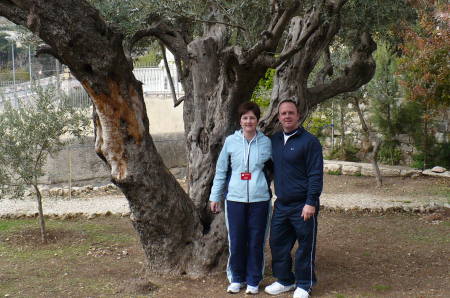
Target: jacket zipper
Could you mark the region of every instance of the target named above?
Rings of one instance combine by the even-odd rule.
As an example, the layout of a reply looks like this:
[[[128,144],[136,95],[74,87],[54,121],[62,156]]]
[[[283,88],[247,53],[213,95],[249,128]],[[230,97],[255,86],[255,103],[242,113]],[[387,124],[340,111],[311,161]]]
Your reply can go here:
[[[282,167],[281,172],[283,177],[280,182],[283,183],[281,189],[284,189],[284,183],[285,177],[284,179],[285,173],[285,165],[284,167],[285,160],[284,158],[285,154],[285,150],[288,139],[285,144],[284,139],[284,135],[282,135],[282,148],[281,161],[282,161],[281,165]]]
[[[249,151],[247,159],[247,173],[249,173],[249,165],[250,155],[251,141],[249,144]],[[249,181],[251,180],[247,180],[247,202],[250,203],[249,196]]]

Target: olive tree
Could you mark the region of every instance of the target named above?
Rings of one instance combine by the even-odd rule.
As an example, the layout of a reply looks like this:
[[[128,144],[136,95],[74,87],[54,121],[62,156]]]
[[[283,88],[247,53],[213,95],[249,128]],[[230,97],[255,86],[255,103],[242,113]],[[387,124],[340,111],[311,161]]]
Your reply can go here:
[[[86,132],[89,125],[89,119],[84,111],[74,109],[64,97],[58,96],[55,88],[51,87],[46,88],[34,87],[35,94],[24,100],[18,100],[14,106],[8,100],[0,113],[0,197],[8,196],[18,198],[23,197],[25,186],[31,186],[34,190],[36,197],[42,241],[47,242],[42,204],[42,195],[38,186],[38,178],[44,175],[44,167],[49,154],[54,154],[63,149],[71,137],[80,137]]]
[[[373,76],[375,67],[371,54],[375,48],[368,26],[361,26],[370,16],[383,15],[386,1],[333,0],[298,1],[294,0],[223,1],[219,0],[125,1],[101,0],[0,0],[0,15],[27,28],[42,39],[47,45],[39,52],[52,54],[67,66],[88,92],[94,104],[95,150],[110,168],[112,181],[118,185],[128,199],[133,224],[139,235],[151,269],[161,272],[175,272],[195,275],[207,273],[223,260],[227,242],[222,216],[213,217],[208,211],[207,202],[215,169],[215,163],[224,139],[235,127],[237,106],[244,101],[249,100],[258,81],[269,68],[275,68],[277,73],[268,116],[263,119],[262,127],[267,133],[275,128],[277,103],[282,97],[295,96],[303,110],[340,93],[355,90]],[[174,54],[178,75],[184,90],[183,107],[188,166],[188,193],[184,191],[164,165],[150,134],[141,84],[133,75],[133,50],[146,38],[158,40]],[[326,79],[333,67],[328,62],[322,71],[318,71],[316,80],[310,77],[321,56],[327,57],[332,43],[338,42],[338,38],[353,44],[354,51],[341,76],[331,81]],[[406,5],[403,1],[389,1],[393,16],[397,8]],[[348,33],[337,36],[344,24]],[[350,21],[355,15],[362,19],[354,22]],[[104,10],[102,14],[93,5]]]

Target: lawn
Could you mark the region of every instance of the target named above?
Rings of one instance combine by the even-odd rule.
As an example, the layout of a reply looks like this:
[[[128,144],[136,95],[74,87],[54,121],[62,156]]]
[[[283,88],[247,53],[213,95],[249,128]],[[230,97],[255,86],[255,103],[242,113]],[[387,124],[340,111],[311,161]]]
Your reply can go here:
[[[113,217],[104,217],[95,219],[47,220],[50,242],[45,245],[39,243],[39,231],[36,219],[0,220],[0,297],[218,297],[231,297],[225,293],[227,282],[223,270],[200,279],[192,280],[185,277],[159,276],[145,271],[145,259],[136,234],[127,218]],[[319,281],[313,292],[314,297],[450,297],[450,266],[449,262],[450,248],[450,222],[448,214],[418,215],[395,214],[387,215],[341,214],[322,212],[320,217],[317,253],[317,270]],[[270,274],[270,255],[267,250],[266,274],[262,287],[274,280]],[[276,297],[293,297],[291,293]],[[232,297],[246,297],[243,293]],[[262,292],[259,297],[270,297]]]

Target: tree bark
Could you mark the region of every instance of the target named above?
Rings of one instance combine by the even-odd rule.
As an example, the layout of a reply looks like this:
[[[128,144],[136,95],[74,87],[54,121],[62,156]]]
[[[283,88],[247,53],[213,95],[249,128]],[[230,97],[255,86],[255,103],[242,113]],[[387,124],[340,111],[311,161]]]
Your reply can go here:
[[[277,67],[271,99],[271,103],[269,107],[268,112],[262,120],[262,126],[265,131],[272,131],[276,129],[277,109],[279,102],[285,99],[290,98],[296,100],[303,121],[316,106],[318,104],[340,94],[357,90],[360,87],[370,81],[375,72],[375,61],[371,55],[376,48],[376,45],[369,34],[365,32],[361,33],[359,43],[354,48],[351,59],[344,70],[343,75],[328,82],[324,82],[324,73],[332,74],[329,60],[322,71],[318,72],[318,77],[313,81],[317,84],[313,86],[308,86],[308,80],[322,53],[328,55],[329,47],[333,38],[339,30],[340,22],[340,6],[332,10],[326,10],[327,13],[332,15],[327,15],[328,22],[324,22],[311,36],[304,48],[283,64]],[[294,18],[291,24],[291,34],[296,35],[299,30],[300,22]],[[284,47],[289,47],[290,38]]]
[[[339,118],[340,122],[339,129],[341,137],[340,144],[340,150],[341,154],[340,158],[346,160],[347,156],[345,151],[346,141],[345,130],[346,132],[345,125],[345,116],[344,111],[345,107],[343,106],[346,105],[342,102],[340,102],[338,106],[339,106]]]
[[[381,140],[377,137],[375,132],[370,129],[366,122],[362,111],[359,105],[359,99],[355,96],[354,99],[353,104],[356,110],[360,120],[362,128],[369,140],[372,146],[372,151],[370,155],[371,162],[374,170],[377,186],[378,187],[382,187],[382,178],[381,173],[379,169],[378,162],[378,154],[381,144]]]
[[[207,267],[205,248],[209,237],[203,237],[203,229],[199,215],[193,203],[164,165],[149,133],[148,122],[141,84],[132,74],[132,63],[125,55],[122,45],[123,37],[105,24],[96,10],[84,1],[54,1],[28,1],[0,2],[0,13],[15,22],[27,27],[45,41],[50,47],[50,52],[70,68],[75,77],[80,81],[91,97],[94,106],[95,146],[96,153],[106,162],[110,169],[112,181],[119,186],[128,200],[132,215],[131,219],[140,239],[151,269],[158,272],[188,272],[193,275],[204,273]]]
[[[41,238],[42,243],[46,244],[48,241],[48,239],[46,231],[45,221],[42,204],[42,196],[39,189],[37,185],[37,183],[36,182],[33,186],[35,190],[36,194],[36,199],[38,207],[39,225],[40,226]]]
[[[290,35],[281,54],[275,57],[277,47],[289,22],[298,11],[301,1],[274,1],[271,19],[260,39],[253,47],[246,49],[229,43],[230,31],[219,11],[212,3],[209,21],[205,23],[202,37],[193,38],[185,19],[169,21],[153,15],[147,28],[136,33],[130,42],[131,46],[142,37],[148,36],[157,38],[174,54],[178,73],[185,92],[183,113],[189,165],[188,171],[189,197],[163,164],[150,135],[141,84],[133,75],[129,48],[124,48],[123,36],[103,21],[98,12],[83,0],[26,0],[0,1],[0,14],[18,24],[25,26],[49,45],[43,51],[50,53],[67,65],[92,98],[94,108],[95,150],[110,168],[112,181],[123,191],[129,203],[133,225],[138,233],[151,269],[157,272],[187,273],[192,276],[206,274],[224,260],[227,239],[222,215],[213,217],[206,208],[218,155],[225,138],[238,125],[236,109],[241,102],[249,100],[254,87],[269,67],[278,67],[274,94],[278,94],[270,105],[274,108],[282,97],[294,95],[301,99],[302,112],[336,93],[334,83],[354,88],[368,76],[360,78],[370,61],[370,50],[359,47],[343,81],[308,88],[307,79],[318,59],[321,51],[327,47],[338,30],[339,12],[345,0],[321,1],[302,18],[295,17],[292,21]],[[273,127],[274,117],[265,124]]]

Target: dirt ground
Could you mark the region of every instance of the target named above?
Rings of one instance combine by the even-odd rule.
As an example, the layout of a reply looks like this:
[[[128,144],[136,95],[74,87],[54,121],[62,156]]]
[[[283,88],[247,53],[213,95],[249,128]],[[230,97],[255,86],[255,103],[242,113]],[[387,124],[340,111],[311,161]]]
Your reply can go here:
[[[48,228],[51,240],[48,245],[39,244],[39,233],[36,220],[0,220],[0,297],[206,297],[246,297],[244,293],[233,295],[225,293],[227,282],[224,270],[201,279],[161,276],[145,272],[144,256],[135,232],[127,218],[106,217],[89,220],[48,220]],[[406,214],[374,215],[322,212],[319,219],[317,254],[317,267],[318,283],[313,292],[313,297],[450,297],[450,215],[448,209],[440,213],[422,215]],[[387,190],[374,189],[374,180],[363,177],[339,176],[325,176],[325,192],[347,192],[356,191],[383,195],[406,194],[411,196],[428,194],[448,196],[448,182],[429,178],[411,179],[392,178],[385,181]],[[270,269],[270,254],[267,249],[266,270],[262,288],[274,281]],[[271,297],[262,291],[257,297]],[[293,297],[291,293],[275,297]]]
[[[450,179],[446,178],[438,178],[426,176],[420,176],[416,178],[404,177],[383,177],[383,185],[380,189],[376,187],[376,182],[374,177],[339,175],[324,175],[324,193],[334,193],[338,194],[353,193],[365,193],[380,196],[409,196],[412,198],[423,196],[431,197],[435,196],[446,197],[450,200]]]

